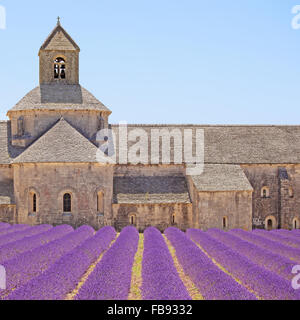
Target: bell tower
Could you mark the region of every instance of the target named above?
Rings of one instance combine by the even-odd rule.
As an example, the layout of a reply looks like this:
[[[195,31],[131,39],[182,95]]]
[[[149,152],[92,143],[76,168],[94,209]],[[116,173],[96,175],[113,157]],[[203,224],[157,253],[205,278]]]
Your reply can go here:
[[[61,25],[60,18],[58,18],[57,25],[41,47],[39,52],[40,66],[40,85],[47,84],[79,84],[79,58],[80,48]]]

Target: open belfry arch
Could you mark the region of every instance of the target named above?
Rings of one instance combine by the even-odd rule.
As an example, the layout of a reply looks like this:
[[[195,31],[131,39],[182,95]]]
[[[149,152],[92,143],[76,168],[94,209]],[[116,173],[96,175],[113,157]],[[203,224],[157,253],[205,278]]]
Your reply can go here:
[[[174,156],[168,165],[163,160],[165,155],[160,146],[157,163],[123,163],[120,159],[120,141],[126,137],[120,135],[119,126],[108,123],[111,111],[91,93],[80,85],[79,46],[62,26],[59,18],[57,24],[39,50],[39,85],[28,93],[7,112],[9,120],[0,122],[0,221],[12,223],[25,223],[35,225],[45,223],[57,225],[67,223],[76,227],[86,223],[97,229],[109,224],[119,230],[128,225],[133,225],[142,231],[149,226],[154,226],[162,230],[170,226],[175,226],[184,230],[188,228],[218,228],[226,230],[234,228],[250,229],[255,228],[300,228],[300,126],[148,125],[128,125],[128,134],[137,129],[150,138],[152,130],[157,130],[163,141],[170,132],[176,132],[183,137],[185,130],[193,132],[203,130],[205,139],[204,170],[202,174],[193,176],[187,175],[186,165],[174,161],[177,150],[174,143],[170,144],[170,154]],[[99,141],[98,134],[104,128],[113,139],[115,162],[102,162],[97,156],[100,144],[107,140],[104,135]],[[151,159],[151,142],[146,140],[143,150],[150,153],[146,158]],[[129,141],[128,148],[137,149],[134,141]],[[195,151],[196,143],[192,138],[191,146]]]

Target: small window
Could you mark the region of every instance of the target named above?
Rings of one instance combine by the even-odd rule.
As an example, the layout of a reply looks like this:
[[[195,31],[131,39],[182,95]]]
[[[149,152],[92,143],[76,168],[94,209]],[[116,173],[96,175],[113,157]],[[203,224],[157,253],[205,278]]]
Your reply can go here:
[[[175,214],[173,215],[172,216],[172,223],[173,225],[176,224],[176,218]]]
[[[294,197],[294,191],[292,187],[289,187],[289,197],[292,198]]]
[[[72,199],[71,194],[68,193],[64,195],[63,200],[63,211],[66,213],[70,213],[72,210]]]
[[[97,196],[97,212],[103,214],[104,212],[104,197],[103,192],[99,192]]]
[[[222,220],[223,228],[223,229],[227,229],[228,227],[228,218],[227,217],[223,217],[223,222]]]
[[[263,187],[261,191],[261,197],[265,199],[270,197],[270,192],[268,187]]]
[[[33,194],[32,201],[32,209],[33,213],[36,213],[37,211],[37,195],[35,194]]]
[[[54,78],[57,79],[65,79],[66,77],[66,65],[65,60],[61,57],[59,57],[54,60]]]
[[[136,225],[136,216],[135,215],[131,215],[130,218],[130,224],[132,225]]]

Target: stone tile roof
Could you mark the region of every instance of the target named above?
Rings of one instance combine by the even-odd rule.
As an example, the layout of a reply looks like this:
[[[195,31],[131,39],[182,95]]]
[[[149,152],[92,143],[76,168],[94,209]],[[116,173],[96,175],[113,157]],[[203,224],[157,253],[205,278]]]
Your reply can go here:
[[[8,205],[13,204],[15,203],[14,196],[14,191],[13,180],[7,180],[5,181],[0,181],[0,205]]]
[[[148,204],[155,204],[162,203],[166,204],[171,203],[191,203],[185,177],[177,176],[142,176],[138,177],[114,177],[114,203],[119,204],[139,204],[143,203]]]
[[[11,163],[68,163],[97,162],[96,154],[97,155],[98,148],[82,135],[65,120],[63,118],[57,123],[53,127],[34,143],[30,146],[19,156]]]
[[[102,112],[107,112],[111,113],[111,111],[98,100],[88,91],[79,85],[57,84],[44,84],[37,87],[31,91],[16,104],[8,113],[12,111],[39,110],[94,110]]]
[[[206,164],[204,167],[204,173],[198,176],[192,176],[192,180],[196,188],[199,192],[202,191],[212,192],[223,191],[254,191],[250,183],[244,173],[241,167],[237,165],[216,165]]]
[[[41,47],[40,50],[59,50],[57,51],[64,50],[78,50],[79,52],[80,48],[79,47],[71,37],[60,24],[57,24],[56,26],[47,38]]]
[[[188,129],[193,130],[194,134],[193,143],[193,149],[196,149],[195,133],[197,129],[204,129],[205,155],[205,163],[218,164],[300,164],[300,126],[249,126],[199,125],[128,125],[128,131],[135,129],[142,129],[146,131],[149,137],[151,137],[151,130],[156,129],[165,129],[169,130],[176,129],[180,131],[183,137],[184,130]],[[112,125],[112,128],[118,138],[118,125]],[[149,153],[149,159],[151,159],[151,143],[149,139],[148,143]],[[171,161],[173,158],[174,148],[171,143]],[[131,141],[128,146],[134,145],[136,143]]]

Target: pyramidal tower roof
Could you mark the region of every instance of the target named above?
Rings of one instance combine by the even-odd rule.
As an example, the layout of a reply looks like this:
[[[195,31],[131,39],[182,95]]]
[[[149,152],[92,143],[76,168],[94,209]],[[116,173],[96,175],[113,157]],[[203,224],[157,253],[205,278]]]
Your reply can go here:
[[[43,44],[40,49],[40,51],[43,50],[73,50],[80,51],[79,47],[76,43],[61,25],[59,17],[58,20],[57,24],[53,30],[47,38]]]

